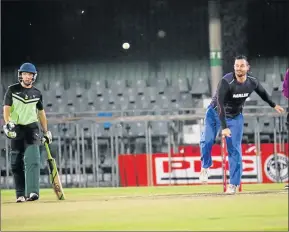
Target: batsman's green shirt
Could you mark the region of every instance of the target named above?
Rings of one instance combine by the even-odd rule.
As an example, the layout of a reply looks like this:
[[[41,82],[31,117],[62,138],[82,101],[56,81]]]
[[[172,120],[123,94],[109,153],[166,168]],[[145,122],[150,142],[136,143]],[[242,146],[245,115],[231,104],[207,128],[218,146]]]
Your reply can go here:
[[[34,87],[30,88],[24,88],[19,82],[8,87],[4,97],[4,105],[11,106],[11,121],[18,125],[27,125],[38,121],[38,110],[43,110],[42,97],[41,91]]]

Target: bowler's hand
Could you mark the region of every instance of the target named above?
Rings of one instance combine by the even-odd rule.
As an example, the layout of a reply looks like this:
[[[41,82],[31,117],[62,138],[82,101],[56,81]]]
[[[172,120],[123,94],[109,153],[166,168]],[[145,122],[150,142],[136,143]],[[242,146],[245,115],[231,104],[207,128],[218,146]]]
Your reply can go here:
[[[52,142],[52,135],[50,131],[46,131],[44,134],[43,144],[45,142],[49,144],[53,143]]]
[[[13,122],[9,122],[3,126],[3,130],[5,134],[9,139],[13,139],[16,138],[17,134],[15,131],[15,124]]]
[[[222,130],[222,136],[229,137],[231,137],[231,132],[229,128],[226,128]]]
[[[280,105],[276,105],[274,108],[277,112],[281,114],[282,113],[285,111],[284,108],[283,109]]]

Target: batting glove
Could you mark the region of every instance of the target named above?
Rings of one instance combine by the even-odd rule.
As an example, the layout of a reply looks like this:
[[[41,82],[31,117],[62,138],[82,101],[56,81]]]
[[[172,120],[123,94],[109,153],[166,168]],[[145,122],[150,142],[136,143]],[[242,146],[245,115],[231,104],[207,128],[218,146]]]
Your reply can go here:
[[[53,143],[52,142],[52,135],[50,131],[48,131],[44,133],[44,135],[43,144],[45,142],[49,144]]]
[[[3,126],[3,130],[4,132],[7,137],[7,138],[12,139],[16,138],[17,134],[15,131],[15,124],[13,122],[9,122]]]

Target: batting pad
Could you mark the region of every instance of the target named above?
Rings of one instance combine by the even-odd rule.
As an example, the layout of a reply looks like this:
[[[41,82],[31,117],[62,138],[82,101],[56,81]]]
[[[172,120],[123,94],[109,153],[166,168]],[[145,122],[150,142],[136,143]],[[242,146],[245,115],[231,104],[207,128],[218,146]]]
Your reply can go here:
[[[24,155],[25,176],[25,182],[26,196],[29,196],[30,193],[37,193],[39,196],[39,188],[40,168],[40,153],[39,146],[37,145],[29,145],[26,149]]]

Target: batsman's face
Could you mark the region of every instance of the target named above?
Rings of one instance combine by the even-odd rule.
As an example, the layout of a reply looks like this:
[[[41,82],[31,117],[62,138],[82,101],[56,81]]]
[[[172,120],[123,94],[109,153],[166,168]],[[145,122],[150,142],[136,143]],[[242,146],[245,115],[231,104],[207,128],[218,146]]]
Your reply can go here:
[[[234,69],[236,76],[241,77],[246,75],[249,70],[249,66],[247,61],[244,59],[238,59],[240,60],[235,60]]]
[[[34,74],[26,72],[22,72],[22,79],[23,83],[27,86],[31,85],[32,83],[33,76]]]

